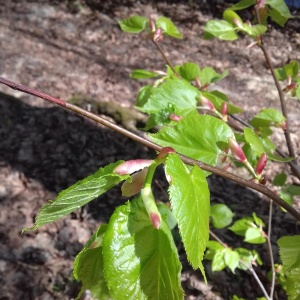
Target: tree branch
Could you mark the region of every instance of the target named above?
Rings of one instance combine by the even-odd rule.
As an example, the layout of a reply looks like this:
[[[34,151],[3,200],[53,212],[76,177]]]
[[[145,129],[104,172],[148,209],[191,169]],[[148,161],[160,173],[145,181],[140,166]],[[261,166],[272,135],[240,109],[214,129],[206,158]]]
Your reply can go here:
[[[31,88],[15,83],[4,78],[0,77],[0,83],[4,84],[8,86],[13,89],[17,90],[36,96],[45,100],[52,103],[59,105],[69,110],[86,117],[99,123],[133,140],[157,151],[161,151],[162,147],[123,128],[99,116],[85,110],[77,106],[64,101],[60,99],[55,98],[46,94]],[[265,186],[260,184],[258,184],[253,181],[242,178],[223,170],[204,163],[190,158],[186,156],[179,154],[183,162],[190,165],[197,165],[202,169],[207,171],[218,175],[228,179],[241,185],[250,188],[259,192],[271,199],[286,210],[296,219],[300,222],[300,215],[295,209],[280,198],[280,197]]]

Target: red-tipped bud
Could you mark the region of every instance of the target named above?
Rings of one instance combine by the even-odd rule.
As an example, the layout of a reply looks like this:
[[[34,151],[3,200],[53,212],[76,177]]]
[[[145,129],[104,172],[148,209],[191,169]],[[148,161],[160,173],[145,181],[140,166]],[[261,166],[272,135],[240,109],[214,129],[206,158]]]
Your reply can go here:
[[[150,213],[150,218],[151,222],[155,229],[159,229],[161,224],[161,218],[159,214],[155,213]]]
[[[156,28],[154,20],[150,17],[149,20],[149,24],[150,30],[151,32],[155,32]]]
[[[171,120],[176,122],[180,121],[183,117],[184,116],[178,116],[172,113],[172,114],[169,115],[169,119],[171,119]]]
[[[140,192],[144,185],[148,170],[148,168],[146,168],[132,175],[131,176],[132,181],[131,182],[127,181],[124,182],[121,188],[122,194],[122,196],[130,197]]]
[[[234,17],[233,21],[236,26],[242,29],[243,28],[243,24],[242,23],[239,19],[235,18]]]
[[[231,151],[235,158],[240,162],[244,163],[248,160],[247,159],[242,149],[238,143],[232,138],[228,138],[228,144]]]
[[[148,167],[154,162],[153,160],[145,159],[135,159],[137,160],[132,160],[126,161],[122,163],[114,169],[114,173],[120,175],[132,174],[133,173],[143,169],[146,167]]]
[[[215,108],[212,102],[203,96],[200,96],[200,100],[199,98],[201,104],[205,109],[210,110],[215,110]]]
[[[287,93],[296,89],[297,87],[297,83],[294,82],[290,84],[283,89],[284,92]]]
[[[255,168],[255,170],[256,174],[260,175],[264,169],[266,165],[268,158],[266,153],[262,153],[261,157],[259,159]]]
[[[198,89],[201,89],[201,83],[199,78],[197,76],[195,79],[195,84]]]
[[[284,130],[288,129],[287,128],[287,124],[286,121],[283,121],[281,124],[281,128]]]
[[[221,106],[221,114],[224,116],[228,114],[228,103],[225,101],[224,101]]]
[[[163,30],[161,28],[157,28],[153,36],[153,40],[154,42],[158,42],[163,41],[164,37],[163,34]]]
[[[159,159],[163,158],[169,154],[175,153],[175,150],[171,147],[166,147],[162,148],[157,156],[157,159]]]

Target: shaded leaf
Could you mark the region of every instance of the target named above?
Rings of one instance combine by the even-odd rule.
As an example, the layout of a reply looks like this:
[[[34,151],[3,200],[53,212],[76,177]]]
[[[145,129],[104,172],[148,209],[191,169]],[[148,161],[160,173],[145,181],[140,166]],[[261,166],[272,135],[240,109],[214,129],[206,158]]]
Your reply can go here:
[[[44,225],[55,221],[65,216],[86,204],[107,191],[111,188],[131,176],[128,175],[119,175],[114,173],[114,169],[125,161],[118,161],[101,168],[95,173],[76,183],[67,189],[59,193],[58,197],[42,208],[36,218],[34,227],[25,229],[22,231],[34,230]]]
[[[256,0],[243,0],[239,1],[239,2],[235,4],[230,7],[231,10],[242,10],[251,6],[255,4],[256,4]]]
[[[74,263],[74,270],[73,272],[75,279],[82,281],[82,287],[80,292],[77,298],[78,299],[85,290],[89,290],[94,298],[101,300],[107,300],[112,298],[107,287],[103,272],[102,240],[106,230],[107,225],[101,225],[96,232],[90,239],[86,244],[83,249],[76,257]]]
[[[286,236],[282,237],[277,241],[279,248],[280,256],[283,263],[283,268],[285,272],[292,270],[290,269],[300,268],[300,235],[295,235],[293,236]]]
[[[130,75],[131,78],[138,79],[146,79],[155,77],[160,76],[160,75],[155,72],[148,71],[146,70],[136,69],[138,70],[134,70]]]
[[[223,204],[214,204],[216,205],[212,205],[210,209],[210,215],[212,219],[213,226],[216,228],[223,228],[229,225],[232,221],[233,213],[227,205]]]
[[[288,176],[284,173],[279,173],[281,174],[277,174],[274,179],[273,178],[272,184],[276,186],[283,186],[285,184],[287,177]]]
[[[233,273],[235,273],[235,269],[237,268],[239,264],[239,260],[240,258],[239,253],[234,250],[229,249],[231,248],[226,248],[224,252],[224,259],[226,266],[228,266]]]

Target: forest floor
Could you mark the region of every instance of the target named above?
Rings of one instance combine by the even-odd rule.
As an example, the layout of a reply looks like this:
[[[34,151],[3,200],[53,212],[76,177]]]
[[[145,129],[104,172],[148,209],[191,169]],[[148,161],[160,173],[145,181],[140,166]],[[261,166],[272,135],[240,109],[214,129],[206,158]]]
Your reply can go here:
[[[128,77],[133,69],[165,70],[165,63],[153,46],[143,35],[137,36],[121,32],[117,21],[132,15],[158,16],[163,15],[171,18],[185,37],[182,41],[168,39],[162,44],[170,60],[176,65],[189,61],[198,63],[201,67],[210,66],[221,72],[228,68],[230,75],[214,87],[227,94],[233,103],[244,108],[243,117],[248,120],[261,109],[267,107],[279,108],[278,96],[260,49],[246,47],[249,41],[242,39],[231,43],[202,39],[203,27],[208,20],[220,16],[221,6],[203,6],[195,4],[167,4],[158,0],[158,4],[145,4],[128,0],[126,6],[108,1],[97,8],[56,1],[20,1],[4,1],[0,6],[0,76],[45,92],[53,96],[76,103],[97,113],[104,115],[130,129],[136,130],[136,123],[144,122],[144,116],[134,112],[133,105],[142,83]],[[153,152],[107,129],[29,95],[1,86],[0,107],[0,300],[63,299],[75,299],[81,284],[73,280],[72,261],[99,224],[108,221],[115,207],[125,202],[118,189],[113,189],[78,211],[53,224],[46,225],[36,231],[19,234],[23,228],[32,226],[38,210],[50,200],[55,198],[58,192],[95,171],[100,167],[120,159],[147,158],[153,156]],[[235,275],[228,270],[212,273],[209,263],[205,264],[209,285],[205,285],[200,272],[191,268],[182,253],[183,274],[181,279],[187,299],[229,299],[234,295],[249,299],[263,296],[250,273],[237,271]],[[212,203],[225,203],[233,209],[237,217],[255,211],[265,222],[268,217],[268,203],[264,197],[224,179],[213,176],[210,180]],[[291,60],[300,60],[300,20],[289,21],[287,30],[269,28],[265,41],[275,67],[279,67]],[[283,235],[299,234],[299,229],[292,217],[276,208],[274,213],[272,242],[276,261],[279,261],[276,240]],[[300,148],[299,125],[300,102],[288,98],[287,103],[291,125],[292,139],[299,158]],[[262,281],[268,288],[267,272],[270,268],[266,247],[258,246],[265,265],[256,269]],[[226,230],[217,231],[227,244],[234,248],[245,244]],[[286,170],[281,163],[266,171],[267,180],[272,180],[277,173]],[[275,130],[274,141],[280,145],[284,144],[283,134]],[[278,286],[276,290],[278,299],[286,299],[283,292]],[[164,194],[158,192],[159,200],[166,200]],[[133,116],[134,122],[128,120],[128,115]],[[89,299],[89,295],[85,294],[82,299]],[[300,209],[298,201],[294,208]]]

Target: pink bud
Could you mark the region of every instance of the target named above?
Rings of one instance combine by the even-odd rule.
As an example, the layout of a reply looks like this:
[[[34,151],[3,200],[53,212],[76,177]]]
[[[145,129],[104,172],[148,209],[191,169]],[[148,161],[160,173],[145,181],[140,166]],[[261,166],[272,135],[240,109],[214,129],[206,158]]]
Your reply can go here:
[[[284,92],[287,93],[290,91],[291,91],[297,88],[297,83],[294,82],[290,84],[283,89]]]
[[[259,159],[255,168],[255,170],[256,174],[260,175],[265,167],[267,162],[268,158],[266,153],[262,153],[261,157]]]
[[[238,143],[232,138],[228,138],[228,144],[231,151],[235,158],[239,161],[243,163],[244,163],[248,160],[247,159],[242,149]]]
[[[153,36],[153,41],[156,42],[163,41],[164,37],[163,34],[163,30],[161,28],[157,28]]]
[[[171,147],[166,147],[162,148],[157,156],[157,159],[159,159],[163,158],[169,154],[175,153],[175,150]]]
[[[154,20],[150,17],[149,20],[149,24],[150,30],[151,32],[155,32],[156,27],[155,24]]]
[[[224,101],[221,106],[221,114],[224,116],[228,114],[228,103],[225,101]]]
[[[127,181],[124,182],[121,188],[122,194],[122,196],[130,197],[140,192],[144,185],[148,170],[148,168],[146,168],[132,175],[131,176],[132,181],[131,182]]]
[[[153,160],[145,159],[135,159],[137,160],[132,160],[126,161],[122,163],[114,169],[114,173],[120,175],[132,174],[133,173],[137,171],[141,170],[146,167],[148,167],[154,162]]]
[[[198,89],[201,89],[201,83],[199,78],[197,76],[195,79],[195,84]]]
[[[281,128],[284,130],[288,129],[287,128],[287,124],[286,121],[283,121],[281,124]]]
[[[150,218],[151,222],[155,229],[159,229],[161,224],[161,218],[159,214],[152,212],[150,214]]]
[[[169,119],[173,120],[171,121],[176,121],[176,122],[180,121],[183,117],[184,116],[178,116],[172,113],[172,114],[169,115]]]
[[[215,108],[212,102],[203,96],[200,96],[200,102],[205,109],[210,110],[215,110]]]
[[[243,28],[243,24],[242,23],[239,19],[235,18],[234,17],[233,21],[236,26],[240,28]]]

